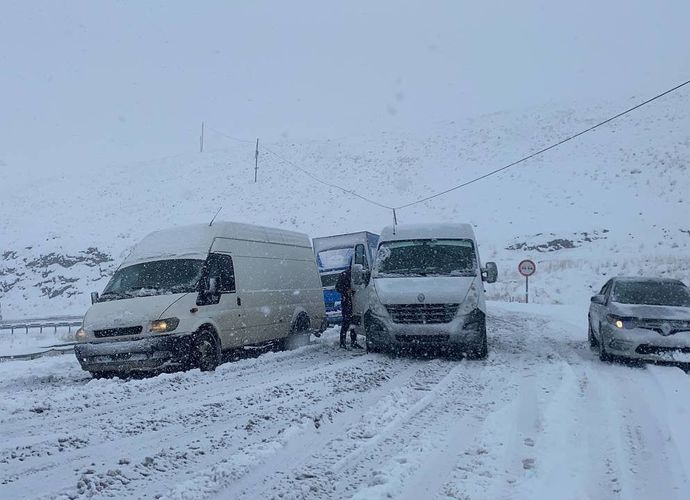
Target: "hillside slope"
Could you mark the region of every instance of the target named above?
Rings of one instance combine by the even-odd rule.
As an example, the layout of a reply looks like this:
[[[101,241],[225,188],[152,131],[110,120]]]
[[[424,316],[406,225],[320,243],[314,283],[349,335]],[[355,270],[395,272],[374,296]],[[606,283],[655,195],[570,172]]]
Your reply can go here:
[[[400,211],[399,222],[466,221],[476,225],[483,260],[498,261],[501,282],[486,289],[492,297],[511,301],[521,297],[522,282],[514,269],[521,258],[530,257],[539,263],[531,297],[538,302],[582,302],[612,274],[667,274],[689,280],[690,236],[690,111],[688,91],[667,98],[564,146],[499,175],[444,196]],[[253,143],[232,141],[213,131],[208,134],[206,152],[117,166],[57,165],[50,176],[38,177],[3,166],[11,174],[0,190],[0,299],[4,318],[82,312],[88,307],[88,292],[102,289],[111,273],[133,244],[150,231],[168,226],[207,221],[223,206],[218,218],[301,230],[313,237],[359,230],[378,231],[393,220],[390,212],[318,183],[263,149],[259,159],[259,183],[253,184]],[[439,123],[420,136],[389,132],[374,136],[299,143],[272,144],[267,147],[314,174],[391,206],[398,206],[480,175],[596,122],[642,99],[638,97],[603,106],[517,110],[484,116],[465,122]]]

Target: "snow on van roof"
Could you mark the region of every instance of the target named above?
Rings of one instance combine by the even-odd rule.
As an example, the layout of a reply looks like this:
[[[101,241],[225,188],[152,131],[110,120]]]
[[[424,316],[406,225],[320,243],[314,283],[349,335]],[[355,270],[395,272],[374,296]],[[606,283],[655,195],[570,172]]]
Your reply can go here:
[[[217,221],[210,226],[206,224],[195,224],[175,227],[152,232],[135,245],[128,257],[124,261],[123,265],[130,265],[140,262],[170,258],[205,259],[215,238],[219,237],[263,242],[278,243],[303,247],[311,248],[309,237],[305,234],[296,232],[241,223]]]
[[[368,238],[374,238],[378,239],[379,235],[366,231],[361,231],[359,232],[341,234],[330,236],[313,238],[313,245],[316,255],[320,252],[332,249],[347,248],[353,248],[356,244],[366,242]]]
[[[434,239],[438,238],[461,239],[475,239],[473,228],[470,224],[450,223],[432,223],[428,224],[407,224],[392,226],[386,226],[381,233],[380,241],[420,239]]]

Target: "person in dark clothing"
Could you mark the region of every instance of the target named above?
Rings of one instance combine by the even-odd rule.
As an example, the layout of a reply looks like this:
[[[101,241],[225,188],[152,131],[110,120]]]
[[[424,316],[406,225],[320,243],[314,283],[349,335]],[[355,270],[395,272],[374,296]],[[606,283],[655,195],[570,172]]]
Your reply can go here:
[[[355,293],[351,285],[351,274],[350,267],[339,275],[335,288],[341,295],[341,299],[342,321],[340,335],[340,348],[346,348],[346,340],[347,332],[351,325],[353,308],[352,300]],[[357,343],[357,334],[353,328],[351,331],[351,346],[356,349],[360,349],[363,347]]]

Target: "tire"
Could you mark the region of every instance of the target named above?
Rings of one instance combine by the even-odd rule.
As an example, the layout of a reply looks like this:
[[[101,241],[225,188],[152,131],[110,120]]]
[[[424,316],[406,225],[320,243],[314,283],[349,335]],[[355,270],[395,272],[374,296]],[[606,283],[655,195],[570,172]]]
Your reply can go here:
[[[220,348],[215,336],[209,330],[201,330],[195,337],[192,348],[191,362],[192,368],[198,368],[202,371],[214,371],[219,364],[221,355]]]
[[[595,336],[594,335],[591,325],[591,324],[588,320],[588,338],[589,344],[591,348],[594,348],[598,346],[598,342]]]
[[[605,362],[609,362],[613,361],[613,356],[605,351],[605,343],[603,340],[603,334],[600,333],[601,337],[601,342],[598,342],[598,347],[599,357],[600,361]]]
[[[488,341],[485,323],[482,327],[483,334],[481,341],[476,345],[469,348],[466,355],[467,359],[474,360],[481,360],[486,358],[488,354]]]
[[[365,342],[366,350],[369,353],[381,353],[384,349],[379,345],[374,344],[367,341]]]

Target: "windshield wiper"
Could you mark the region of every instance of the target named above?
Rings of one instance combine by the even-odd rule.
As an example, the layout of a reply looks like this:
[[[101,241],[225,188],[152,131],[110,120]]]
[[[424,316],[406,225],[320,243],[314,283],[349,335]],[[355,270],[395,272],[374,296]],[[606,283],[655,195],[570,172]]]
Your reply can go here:
[[[106,292],[101,295],[100,296],[98,301],[105,301],[114,299],[118,299],[129,298],[129,296],[121,292],[116,292],[110,291],[112,292]]]

